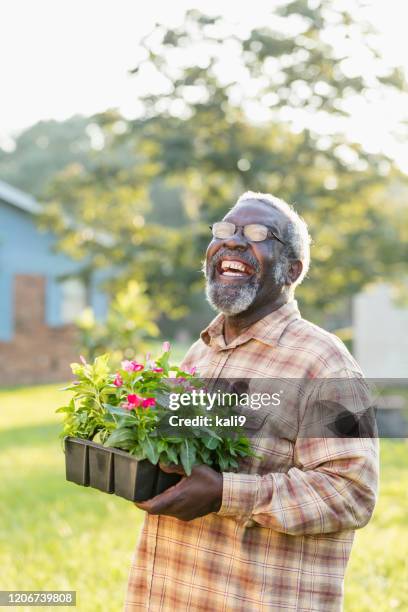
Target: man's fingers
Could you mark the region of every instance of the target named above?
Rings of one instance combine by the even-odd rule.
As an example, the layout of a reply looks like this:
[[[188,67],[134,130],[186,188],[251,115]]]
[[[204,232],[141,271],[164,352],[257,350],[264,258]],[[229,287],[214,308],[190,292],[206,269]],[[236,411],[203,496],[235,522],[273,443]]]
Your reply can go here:
[[[135,505],[139,508],[151,514],[157,514],[162,513],[171,508],[179,498],[179,490],[178,488],[181,483],[178,484],[171,487],[162,493],[156,496],[149,500],[142,502],[135,502]]]

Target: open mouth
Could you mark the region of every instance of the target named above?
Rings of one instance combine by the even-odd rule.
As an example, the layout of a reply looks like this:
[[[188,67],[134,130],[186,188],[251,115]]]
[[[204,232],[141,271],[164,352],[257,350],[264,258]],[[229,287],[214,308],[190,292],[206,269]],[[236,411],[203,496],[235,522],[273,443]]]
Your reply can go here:
[[[225,259],[220,260],[217,265],[217,271],[219,275],[224,278],[248,278],[255,273],[255,269],[247,263],[241,260],[235,259]]]

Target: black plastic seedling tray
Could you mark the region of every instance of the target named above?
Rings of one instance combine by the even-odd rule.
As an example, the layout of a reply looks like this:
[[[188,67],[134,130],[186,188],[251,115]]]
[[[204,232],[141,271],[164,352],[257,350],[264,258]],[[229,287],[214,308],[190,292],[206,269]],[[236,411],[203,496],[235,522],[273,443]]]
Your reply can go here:
[[[163,492],[180,481],[182,477],[178,474],[172,474],[163,472],[159,467],[156,486],[156,490],[155,494],[157,495]]]
[[[88,452],[89,456],[89,485],[94,488],[107,493],[114,493],[114,456],[111,449],[95,443],[90,443]]]
[[[155,487],[157,479],[158,468],[147,460],[138,461],[129,454],[119,450],[114,450],[114,491],[116,495],[132,501],[144,501],[155,496]]]
[[[65,441],[66,479],[82,486],[89,486],[108,493],[113,493],[128,500],[140,502],[151,498],[179,482],[181,475],[164,473],[158,466],[152,464],[147,460],[137,461],[132,455],[120,450],[106,447],[91,441],[70,437],[66,437]]]
[[[89,486],[89,442],[78,438],[65,438],[65,451],[66,473],[66,479],[79,485],[85,486]]]

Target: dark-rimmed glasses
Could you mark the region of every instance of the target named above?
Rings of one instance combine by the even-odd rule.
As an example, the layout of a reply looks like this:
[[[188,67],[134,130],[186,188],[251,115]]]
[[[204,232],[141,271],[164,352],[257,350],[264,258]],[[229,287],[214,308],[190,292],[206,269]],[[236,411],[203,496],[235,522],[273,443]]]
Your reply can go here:
[[[239,228],[243,228],[243,234],[248,241],[255,242],[260,242],[266,240],[267,238],[271,238],[275,239],[281,243],[285,244],[274,232],[270,227],[262,224],[250,224],[242,226],[237,226],[236,224],[229,222],[221,221],[209,226],[212,232],[213,237],[217,239],[228,239],[233,237]]]

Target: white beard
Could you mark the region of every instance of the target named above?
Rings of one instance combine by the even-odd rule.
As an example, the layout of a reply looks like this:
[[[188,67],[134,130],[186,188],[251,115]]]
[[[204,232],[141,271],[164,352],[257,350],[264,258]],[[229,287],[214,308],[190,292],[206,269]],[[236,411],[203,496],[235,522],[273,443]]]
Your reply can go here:
[[[206,294],[207,300],[213,309],[217,310],[227,315],[235,315],[244,312],[251,306],[255,299],[259,289],[258,281],[254,284],[235,287],[227,287],[223,286],[219,283],[211,282],[207,281],[206,288]]]

